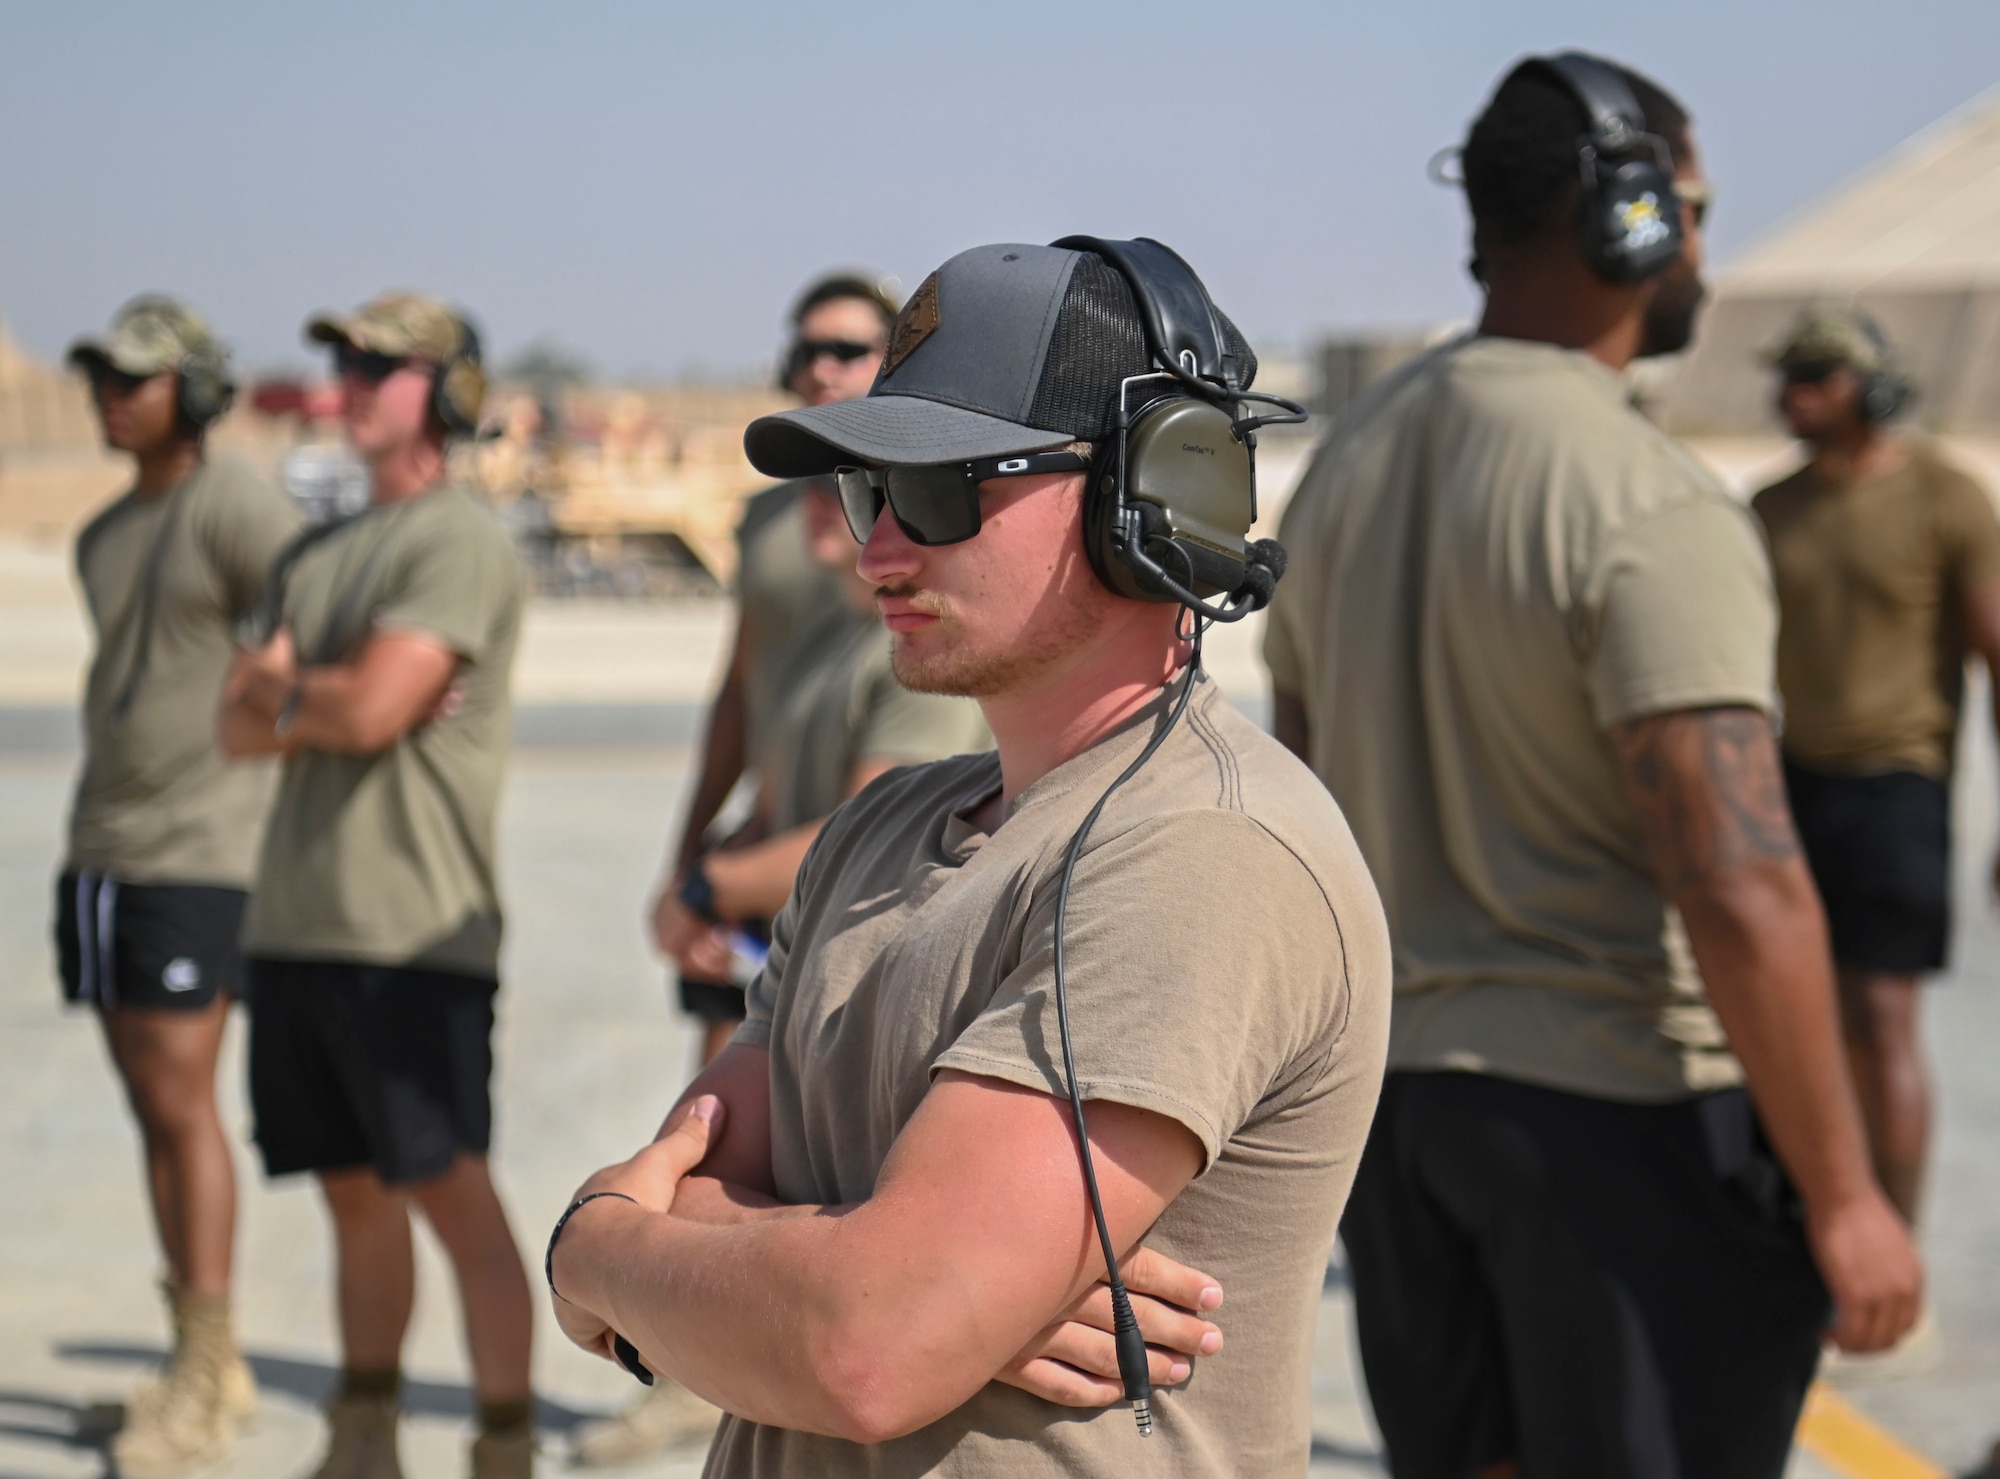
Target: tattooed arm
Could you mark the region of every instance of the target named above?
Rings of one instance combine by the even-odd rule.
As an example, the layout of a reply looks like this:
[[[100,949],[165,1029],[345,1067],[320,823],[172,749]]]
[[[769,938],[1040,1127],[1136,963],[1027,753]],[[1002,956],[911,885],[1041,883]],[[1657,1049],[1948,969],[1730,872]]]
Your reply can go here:
[[[1873,1350],[1892,1344],[1915,1319],[1923,1274],[1906,1232],[1874,1181],[1842,1049],[1824,915],[1795,836],[1770,721],[1754,708],[1719,708],[1655,714],[1617,728],[1611,736],[1627,795],[1637,812],[1660,887],[1682,916],[1712,1002],[1726,1030],[1770,1139],[1802,1197],[1815,1259],[1836,1303],[1835,1342],[1849,1350]]]

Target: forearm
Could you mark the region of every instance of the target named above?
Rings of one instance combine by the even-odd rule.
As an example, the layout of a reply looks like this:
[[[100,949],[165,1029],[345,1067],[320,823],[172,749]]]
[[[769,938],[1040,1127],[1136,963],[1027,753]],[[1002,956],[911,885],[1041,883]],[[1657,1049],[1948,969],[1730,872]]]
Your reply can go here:
[[[702,850],[704,835],[746,768],[748,719],[744,674],[743,638],[740,629],[728,674],[711,707],[702,746],[702,762],[697,782],[688,802],[675,862],[676,870],[686,870]]]
[[[361,755],[378,753],[396,742],[406,730],[358,669],[344,663],[301,668],[289,681],[264,672],[245,685],[243,706],[273,731],[289,707],[290,717],[282,746]]]
[[[788,899],[801,866],[814,838],[824,825],[823,817],[753,845],[713,853],[705,860],[704,870],[715,891],[716,910],[727,919],[773,918]]]
[[[913,1431],[963,1403],[1002,1367],[1006,1354],[983,1360],[968,1299],[939,1287],[939,1263],[921,1258],[883,1259],[862,1208],[839,1208],[719,1226],[602,1200],[574,1218],[558,1246],[554,1278],[563,1295],[590,1310],[637,1346],[648,1367],[747,1419],[866,1443]]]
[[[1810,1212],[1818,1214],[1873,1192],[1873,1176],[1844,1054],[1823,910],[1801,860],[1739,871],[1677,899],[1710,998],[1738,1058],[1768,1135]]]

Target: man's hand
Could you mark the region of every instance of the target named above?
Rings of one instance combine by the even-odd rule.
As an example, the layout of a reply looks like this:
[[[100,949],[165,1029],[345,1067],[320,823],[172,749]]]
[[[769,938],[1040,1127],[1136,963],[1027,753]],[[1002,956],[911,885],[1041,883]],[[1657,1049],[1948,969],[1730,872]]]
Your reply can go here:
[[[1924,1275],[1904,1224],[1885,1197],[1876,1192],[1820,1216],[1808,1215],[1807,1230],[1815,1261],[1835,1303],[1835,1322],[1828,1338],[1841,1350],[1857,1353],[1884,1350],[1895,1344],[1913,1325],[1919,1313]]]
[[[299,670],[295,640],[289,626],[281,624],[262,648],[240,650],[230,672],[225,696],[228,700],[241,703],[267,717],[274,717],[281,709],[298,677]]]
[[[1101,1281],[1090,1288],[998,1374],[998,1379],[1058,1405],[1101,1408],[1124,1399],[1124,1391],[1117,1364],[1109,1284]],[[1134,1313],[1148,1344],[1150,1377],[1157,1387],[1184,1382],[1192,1372],[1192,1357],[1217,1354],[1224,1344],[1220,1328],[1190,1311],[1215,1309],[1222,1304],[1223,1292],[1215,1279],[1143,1247],[1121,1264]]]
[[[577,1210],[554,1247],[551,1302],[559,1327],[577,1346],[616,1364],[611,1326],[590,1306],[591,1270],[578,1267],[575,1257],[565,1258],[566,1250],[574,1251],[572,1234],[586,1218],[670,1211],[682,1180],[704,1159],[721,1130],[726,1110],[720,1098],[705,1094],[683,1107],[656,1139],[626,1161],[599,1170],[578,1188],[571,1203],[601,1193],[614,1193]],[[638,1206],[620,1201],[625,1196]]]
[[[682,972],[696,979],[723,982],[729,980],[733,962],[726,930],[695,915],[679,898],[684,875],[677,872],[666,882],[652,906],[651,925],[654,941],[661,954],[674,962]]]

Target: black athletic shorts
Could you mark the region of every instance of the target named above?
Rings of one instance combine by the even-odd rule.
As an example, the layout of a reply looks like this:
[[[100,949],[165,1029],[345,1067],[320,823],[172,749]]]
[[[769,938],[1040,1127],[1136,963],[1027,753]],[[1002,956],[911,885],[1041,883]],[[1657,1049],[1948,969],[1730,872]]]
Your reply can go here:
[[[1797,1203],[1741,1090],[1659,1105],[1619,1104],[1465,1072],[1390,1073],[1341,1228],[1350,1266],[1365,1379],[1396,1479],[1459,1479],[1509,1459],[1539,1479],[1779,1479],[1829,1320],[1830,1302],[1809,1255]]]
[[[102,1007],[195,1010],[208,1007],[218,994],[241,995],[242,960],[238,941],[248,895],[242,890],[214,886],[125,883],[91,871],[67,871],[57,882],[55,936],[62,989],[66,1001]]]
[[[295,961],[253,957],[248,963],[250,1019],[250,1095],[258,1147],[268,1176],[373,1167],[389,1185],[422,1182],[444,1173],[460,1152],[485,1154],[491,1139],[490,1075],[495,980],[451,973],[346,962]]]
[[[745,990],[737,985],[700,980],[681,975],[677,979],[678,997],[682,1010],[706,1023],[744,1020],[747,1014]]]
[[[1785,761],[1787,789],[1798,832],[1827,913],[1836,964],[1856,969],[1902,974],[1922,974],[1940,971],[1946,962],[1950,928],[1950,791],[1946,782],[1914,772],[1832,776]]]

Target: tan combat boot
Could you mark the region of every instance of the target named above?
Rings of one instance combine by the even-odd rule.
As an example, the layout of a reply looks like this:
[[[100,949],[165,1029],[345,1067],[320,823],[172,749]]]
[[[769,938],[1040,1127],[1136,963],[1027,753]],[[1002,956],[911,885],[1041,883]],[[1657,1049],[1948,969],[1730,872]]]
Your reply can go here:
[[[532,1429],[525,1428],[501,1433],[482,1433],[475,1438],[470,1448],[470,1479],[533,1479],[536,1448]]]
[[[128,1479],[172,1479],[220,1462],[231,1451],[239,1425],[255,1410],[256,1388],[232,1338],[229,1300],[181,1293],[170,1297],[176,1329],[176,1348],[162,1376],[141,1388],[128,1406],[125,1424],[111,1444],[119,1471]]]
[[[585,1425],[576,1433],[571,1462],[578,1468],[614,1467],[630,1464],[681,1445],[709,1438],[722,1416],[719,1410],[666,1377],[658,1377],[653,1387],[621,1413]]]
[[[214,1357],[220,1362],[220,1387],[223,1410],[241,1432],[254,1429],[259,1395],[254,1377],[235,1343],[228,1300],[181,1293],[165,1278],[159,1286],[167,1304],[174,1335],[173,1355],[163,1373],[140,1384],[125,1404],[125,1422],[138,1421],[143,1410],[167,1399],[169,1375],[187,1346],[191,1326],[199,1332],[198,1339],[217,1341]]]
[[[397,1448],[399,1405],[394,1397],[344,1396],[335,1397],[327,1409],[328,1446],[324,1457],[309,1479],[403,1479]]]

